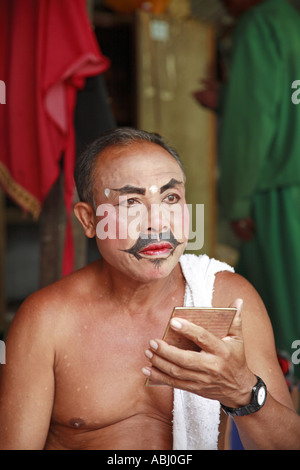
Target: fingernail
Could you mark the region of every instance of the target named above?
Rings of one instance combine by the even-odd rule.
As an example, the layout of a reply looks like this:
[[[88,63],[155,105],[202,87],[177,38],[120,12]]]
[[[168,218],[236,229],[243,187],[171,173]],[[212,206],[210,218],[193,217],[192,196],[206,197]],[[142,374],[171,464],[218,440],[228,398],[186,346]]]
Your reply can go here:
[[[142,373],[147,376],[149,377],[151,375],[151,371],[147,368],[142,368]]]
[[[182,328],[182,326],[181,322],[176,319],[172,319],[170,323],[173,329],[177,330]]]
[[[153,356],[153,354],[150,350],[146,350],[145,352],[146,358],[147,356],[150,360]]]
[[[159,349],[158,348],[158,345],[154,340],[150,340],[150,347],[155,350]]]

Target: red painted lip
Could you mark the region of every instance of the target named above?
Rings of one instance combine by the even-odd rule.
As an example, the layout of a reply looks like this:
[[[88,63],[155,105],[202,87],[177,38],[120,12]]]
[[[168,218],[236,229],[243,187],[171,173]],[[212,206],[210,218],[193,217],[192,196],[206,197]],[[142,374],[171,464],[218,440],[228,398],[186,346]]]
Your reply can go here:
[[[164,243],[154,244],[149,245],[139,252],[142,254],[149,255],[167,254],[165,253],[168,253],[173,248],[171,244],[167,242]]]

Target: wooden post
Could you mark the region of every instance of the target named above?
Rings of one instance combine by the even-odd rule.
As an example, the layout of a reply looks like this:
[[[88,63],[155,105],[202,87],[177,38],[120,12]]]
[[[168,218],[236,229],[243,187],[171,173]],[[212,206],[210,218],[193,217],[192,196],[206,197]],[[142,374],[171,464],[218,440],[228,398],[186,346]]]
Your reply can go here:
[[[62,274],[62,263],[64,243],[65,237],[66,219],[63,195],[63,175],[61,175],[57,182],[53,186],[43,205],[43,208],[40,217],[40,262],[39,285],[40,289],[60,279]],[[81,268],[86,264],[87,246],[87,241],[82,228],[74,215],[73,220],[73,233],[75,256],[74,270]]]
[[[64,209],[62,193],[62,179],[61,176],[53,186],[44,203],[40,217],[40,263],[39,286],[41,288],[46,286],[57,280],[61,277],[61,264],[64,235]]]

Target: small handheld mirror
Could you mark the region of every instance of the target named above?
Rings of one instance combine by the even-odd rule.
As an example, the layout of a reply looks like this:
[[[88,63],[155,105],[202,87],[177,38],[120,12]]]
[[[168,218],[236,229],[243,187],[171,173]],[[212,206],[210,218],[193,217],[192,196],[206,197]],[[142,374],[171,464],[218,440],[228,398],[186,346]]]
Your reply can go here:
[[[227,336],[235,314],[237,310],[236,308],[207,308],[189,307],[191,308],[183,307],[175,307],[172,313],[170,320],[174,317],[185,319],[198,326],[202,327],[220,339]],[[196,344],[171,328],[169,322],[162,340],[181,349],[199,351],[200,349]]]
[[[204,328],[218,338],[221,339],[228,335],[231,325],[237,310],[237,308],[206,307],[203,308],[195,307],[175,307],[173,311],[162,339],[169,344],[181,349],[200,352],[201,348],[178,332],[173,330],[170,325],[171,319],[175,317],[185,319],[196,325]],[[145,385],[161,385],[148,378]]]

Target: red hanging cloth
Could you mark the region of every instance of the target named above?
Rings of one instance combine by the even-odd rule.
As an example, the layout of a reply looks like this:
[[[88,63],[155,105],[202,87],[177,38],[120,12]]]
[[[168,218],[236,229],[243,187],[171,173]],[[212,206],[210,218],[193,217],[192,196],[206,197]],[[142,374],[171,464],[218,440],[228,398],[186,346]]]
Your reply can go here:
[[[86,77],[101,74],[109,67],[110,61],[102,55],[89,21],[86,8],[86,0],[0,0],[0,80],[4,81],[6,86],[6,104],[0,104],[0,183],[4,190],[22,207],[36,218],[39,216],[44,199],[59,176],[61,169],[60,163],[63,155],[65,187],[65,202],[68,219],[63,267],[63,276],[73,270],[73,249],[70,222],[74,191],[73,173],[75,158],[74,112],[77,93],[84,85]]]

